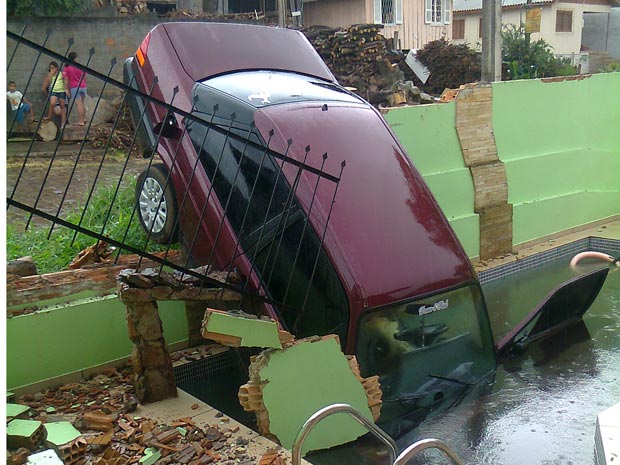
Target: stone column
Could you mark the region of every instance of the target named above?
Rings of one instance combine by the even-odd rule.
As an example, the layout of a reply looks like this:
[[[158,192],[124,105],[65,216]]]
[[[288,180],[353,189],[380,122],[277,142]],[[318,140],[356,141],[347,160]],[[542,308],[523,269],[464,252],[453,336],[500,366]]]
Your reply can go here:
[[[163,330],[156,301],[144,292],[144,299],[139,299],[141,292],[131,292],[133,298],[124,293],[121,286],[119,293],[119,298],[126,306],[126,316],[129,332],[129,336],[134,345],[132,356],[132,362],[134,367],[133,382],[140,403],[150,403],[177,396],[174,372],[172,364],[163,335]]]

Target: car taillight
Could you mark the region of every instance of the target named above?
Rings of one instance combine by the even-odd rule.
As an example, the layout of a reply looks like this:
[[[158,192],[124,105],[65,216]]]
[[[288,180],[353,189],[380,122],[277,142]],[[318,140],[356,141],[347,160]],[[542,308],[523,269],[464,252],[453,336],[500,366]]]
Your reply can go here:
[[[143,65],[147,56],[147,52],[150,39],[150,32],[149,32],[139,47],[136,51],[136,57],[140,66],[144,66]]]

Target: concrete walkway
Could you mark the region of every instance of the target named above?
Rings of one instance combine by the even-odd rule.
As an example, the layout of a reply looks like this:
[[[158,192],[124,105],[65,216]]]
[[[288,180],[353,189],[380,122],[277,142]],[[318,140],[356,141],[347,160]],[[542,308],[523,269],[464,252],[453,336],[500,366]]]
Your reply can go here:
[[[524,245],[518,248],[514,253],[490,260],[482,261],[473,264],[476,272],[479,272],[494,268],[551,249],[588,237],[596,237],[620,240],[620,214],[609,219],[592,224],[582,228],[578,228],[543,238],[535,242]]]

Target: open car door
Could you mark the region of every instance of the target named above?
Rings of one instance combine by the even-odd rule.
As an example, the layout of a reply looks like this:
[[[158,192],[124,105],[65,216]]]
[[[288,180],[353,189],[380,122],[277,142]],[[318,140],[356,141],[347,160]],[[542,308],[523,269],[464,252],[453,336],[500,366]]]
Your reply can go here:
[[[523,320],[496,344],[496,351],[499,356],[515,355],[522,352],[530,342],[550,336],[565,327],[580,320],[596,298],[605,281],[610,268],[606,267],[571,279],[561,284],[550,292]]]

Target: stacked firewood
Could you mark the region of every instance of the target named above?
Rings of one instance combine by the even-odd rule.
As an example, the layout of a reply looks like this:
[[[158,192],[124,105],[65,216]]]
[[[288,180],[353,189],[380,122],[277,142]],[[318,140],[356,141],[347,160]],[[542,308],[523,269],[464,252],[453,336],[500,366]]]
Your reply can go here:
[[[402,59],[402,53],[393,50],[393,40],[385,38],[381,33],[383,25],[379,24],[356,24],[345,30],[320,26],[308,28],[304,32],[306,36],[342,85],[348,87],[374,105],[383,106],[391,106],[419,102],[420,91],[409,92],[405,89],[414,88],[406,84],[403,91],[404,75],[399,66]]]

